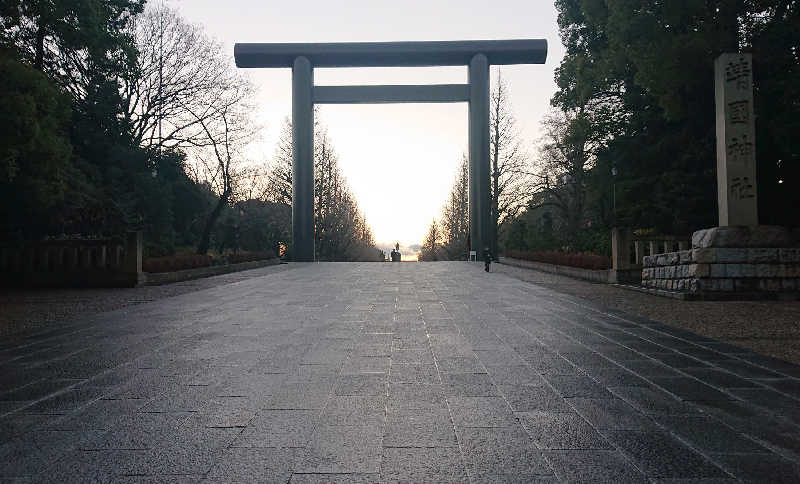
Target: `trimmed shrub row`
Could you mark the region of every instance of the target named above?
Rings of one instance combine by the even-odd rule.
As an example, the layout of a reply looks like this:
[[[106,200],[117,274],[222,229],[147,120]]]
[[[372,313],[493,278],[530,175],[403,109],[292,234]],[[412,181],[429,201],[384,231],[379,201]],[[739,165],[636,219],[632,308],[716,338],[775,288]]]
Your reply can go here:
[[[248,262],[271,259],[276,258],[275,252],[271,251],[265,251],[261,252],[243,252],[235,254],[232,254],[228,256],[229,263],[239,263]]]
[[[505,251],[508,257],[525,260],[574,267],[593,270],[604,270],[612,268],[612,262],[610,257],[588,253],[568,253],[552,251],[540,251],[536,252],[520,251]]]
[[[212,265],[212,257],[209,255],[186,254],[188,255],[178,255],[149,258],[143,259],[143,271],[150,273],[169,272],[202,267],[206,267]]]
[[[186,255],[178,255],[149,258],[143,259],[143,271],[150,273],[172,272],[176,271],[210,266],[214,264],[214,259],[209,255],[184,254]],[[227,263],[232,264],[271,259],[277,257],[273,251],[265,251],[263,252],[243,252],[226,256]]]

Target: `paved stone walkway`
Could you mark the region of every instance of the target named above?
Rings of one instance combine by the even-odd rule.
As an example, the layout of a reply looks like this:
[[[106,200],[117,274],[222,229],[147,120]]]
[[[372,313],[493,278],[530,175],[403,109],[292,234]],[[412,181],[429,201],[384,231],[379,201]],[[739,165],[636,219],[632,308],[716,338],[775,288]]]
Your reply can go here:
[[[800,474],[800,368],[658,323],[586,306],[587,302],[465,263],[407,264],[329,264],[296,265],[292,270],[126,308],[69,323],[14,345],[0,343],[0,480],[27,482],[155,481],[268,482],[510,482],[592,481],[641,482],[681,479],[725,481],[798,482]]]
[[[158,286],[146,286],[134,288],[85,288],[69,289],[41,288],[37,289],[25,288],[14,289],[0,288],[0,340],[16,340],[19,334],[24,334],[56,327],[79,316],[101,312],[105,312],[210,288],[243,280],[287,270],[289,264],[282,264]]]

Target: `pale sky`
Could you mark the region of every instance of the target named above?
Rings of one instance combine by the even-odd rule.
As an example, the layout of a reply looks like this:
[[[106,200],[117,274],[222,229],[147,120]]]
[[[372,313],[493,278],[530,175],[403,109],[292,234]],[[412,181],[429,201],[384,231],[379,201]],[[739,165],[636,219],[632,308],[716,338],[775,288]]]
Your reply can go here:
[[[384,1],[318,0],[172,0],[168,3],[190,22],[202,24],[206,32],[224,44],[233,59],[233,45],[238,42],[311,42],[461,40],[547,38],[550,47],[546,65],[502,66],[502,75],[510,84],[512,105],[525,145],[531,148],[539,133],[539,122],[549,109],[549,101],[556,88],[552,77],[564,54],[558,35],[555,9],[551,1],[541,0]],[[447,197],[461,157],[467,147],[467,104],[436,104],[326,105],[320,107],[321,122],[326,126],[340,158],[340,166],[379,243],[420,244],[432,219],[437,218]],[[253,149],[254,157],[270,160],[284,119],[291,111],[291,73],[288,69],[246,69],[246,73],[258,88],[258,122],[263,126],[261,139]],[[466,83],[466,67],[439,67],[435,68],[373,68],[315,69],[316,85]],[[492,80],[496,78],[497,67],[491,67]]]

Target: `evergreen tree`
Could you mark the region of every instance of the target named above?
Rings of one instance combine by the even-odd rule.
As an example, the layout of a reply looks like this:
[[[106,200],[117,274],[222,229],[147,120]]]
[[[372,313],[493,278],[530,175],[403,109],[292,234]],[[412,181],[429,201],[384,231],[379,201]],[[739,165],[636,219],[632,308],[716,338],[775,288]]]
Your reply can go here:
[[[442,260],[442,234],[438,224],[435,219],[432,221],[427,234],[420,250],[420,260],[425,261],[437,261]]]
[[[4,222],[0,229],[0,238],[32,238],[46,233],[53,211],[64,203],[71,177],[80,177],[71,161],[72,147],[69,137],[70,101],[44,74],[21,62],[14,57],[13,51],[0,51],[0,124],[3,128],[0,132],[0,210]]]
[[[368,261],[378,260],[379,251],[375,249],[374,237],[340,169],[338,156],[324,126],[317,121],[319,115],[315,115],[314,144],[314,171],[315,255],[320,260],[343,261],[363,260]],[[291,205],[292,197],[292,138],[291,121],[287,118],[284,123],[268,175],[268,198],[275,203]]]
[[[440,223],[443,241],[443,254],[450,260],[466,260],[468,256],[469,226],[469,170],[467,156],[463,155],[448,199],[443,208]]]

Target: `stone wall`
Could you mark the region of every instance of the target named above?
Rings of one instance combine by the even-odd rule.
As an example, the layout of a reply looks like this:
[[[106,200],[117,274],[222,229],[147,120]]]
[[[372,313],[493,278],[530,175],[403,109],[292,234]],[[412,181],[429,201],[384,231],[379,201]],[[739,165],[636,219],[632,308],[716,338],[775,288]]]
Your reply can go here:
[[[642,285],[648,288],[710,295],[731,293],[731,295],[740,294],[796,293],[800,288],[800,248],[761,248],[708,247],[643,257]]]

